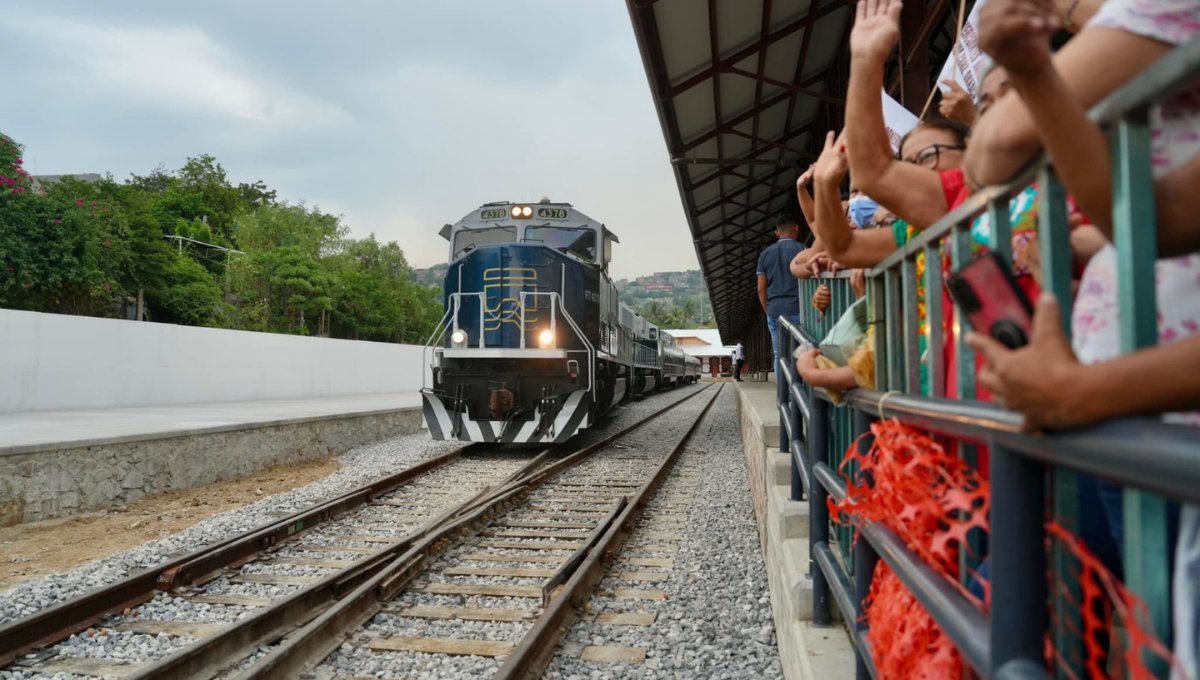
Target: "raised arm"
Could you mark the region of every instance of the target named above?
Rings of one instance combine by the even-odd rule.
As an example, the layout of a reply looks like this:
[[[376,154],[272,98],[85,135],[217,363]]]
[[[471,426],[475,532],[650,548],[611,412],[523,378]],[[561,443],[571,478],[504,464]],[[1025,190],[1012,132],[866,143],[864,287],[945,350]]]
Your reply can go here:
[[[807,224],[811,230],[814,230],[815,215],[814,200],[808,188],[813,176],[815,164],[811,164],[806,171],[799,176],[796,185],[798,202]]]
[[[840,139],[834,139],[834,133],[830,132],[827,136],[825,147],[816,164],[814,180],[818,237],[824,245],[830,258],[847,267],[870,268],[896,250],[896,243],[891,231],[887,229],[853,229],[843,216],[840,195],[840,188],[848,167],[845,150]]]
[[[900,0],[858,0],[855,23],[850,36],[851,68],[846,107],[846,142],[850,168],[858,188],[902,219],[922,229],[933,224],[950,210],[936,171],[894,159],[884,122],[881,93],[883,89],[883,66],[899,38]]]
[[[1085,121],[1082,113],[1127,82],[1167,52],[1172,47],[1123,31],[1094,27],[1083,30],[1049,59],[1059,77],[1058,82],[1017,82],[1020,78],[1009,66],[1010,78],[1017,91],[1003,97],[977,122],[965,159],[965,169],[968,180],[975,187],[1006,182],[1042,151],[1043,138],[1078,139]],[[1043,11],[1027,14],[1028,3],[1003,0],[986,4],[981,11],[981,31],[990,23],[989,49],[1002,53],[1001,63],[1015,53],[1022,59],[1032,58],[1022,52],[1027,47],[1038,49],[1045,33],[1058,25],[1058,18]],[[1092,140],[1089,153],[1068,147],[1069,154],[1095,164],[1089,174],[1099,175],[1102,169],[1096,162],[1095,135],[1090,133]],[[1091,219],[1099,223],[1100,217],[1084,205],[1084,194],[1068,184],[1069,188]],[[1034,98],[1035,113],[1024,100],[1027,93]],[[1103,171],[1107,177],[1108,158],[1106,152]],[[1064,160],[1055,152],[1056,165]],[[1084,193],[1095,190],[1081,184]],[[1004,33],[998,37],[996,32],[1001,26]],[[1007,33],[1017,31],[1011,39]]]

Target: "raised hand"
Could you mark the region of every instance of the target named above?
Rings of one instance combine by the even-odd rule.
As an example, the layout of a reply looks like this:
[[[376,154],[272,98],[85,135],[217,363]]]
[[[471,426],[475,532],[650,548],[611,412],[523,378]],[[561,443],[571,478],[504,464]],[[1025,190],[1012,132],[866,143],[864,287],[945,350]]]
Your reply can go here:
[[[840,185],[848,172],[849,168],[844,142],[845,132],[835,137],[835,132],[831,131],[827,135],[824,148],[814,166],[814,174],[816,181],[826,184]]]
[[[815,170],[815,164],[810,164],[808,168],[798,177],[796,184],[797,190],[805,189],[812,180]]]
[[[993,393],[994,397],[1009,408],[1025,414],[1025,430],[1033,431],[1048,427],[1064,427],[1082,424],[1072,410],[1073,404],[1063,397],[1062,386],[1076,382],[1074,372],[1080,365],[1063,330],[1058,302],[1052,295],[1043,294],[1037,304],[1029,344],[1017,350],[1010,350],[992,338],[977,332],[968,333],[966,342],[983,357],[985,363],[978,376],[979,384]]]
[[[949,91],[942,93],[939,109],[940,113],[946,118],[958,121],[968,126],[973,125],[977,113],[972,96],[954,80],[944,79],[940,82],[949,87]]]
[[[1050,65],[1051,56],[1050,41],[1052,34],[1060,28],[1061,23],[1054,9],[1052,0],[991,0],[981,8],[979,30],[981,48],[999,64],[1005,67],[1011,76],[1018,77],[1033,74]]]
[[[902,0],[858,0],[855,21],[850,37],[850,47],[852,56],[872,59],[883,63],[900,39],[900,16],[902,8]]]

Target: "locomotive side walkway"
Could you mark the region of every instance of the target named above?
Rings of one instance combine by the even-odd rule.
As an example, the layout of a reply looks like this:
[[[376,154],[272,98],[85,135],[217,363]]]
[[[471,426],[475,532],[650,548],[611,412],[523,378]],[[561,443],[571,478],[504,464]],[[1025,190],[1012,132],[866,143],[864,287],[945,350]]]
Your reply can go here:
[[[415,432],[420,428],[419,396],[411,393],[362,395],[305,399],[192,404],[175,406],[97,409],[0,414],[0,526],[47,519],[129,503],[149,494],[243,476],[274,465],[321,458],[393,436]]]
[[[766,561],[777,640],[785,676],[789,680],[805,680],[854,677],[855,664],[853,647],[843,625],[821,629],[812,624],[812,581],[808,576],[810,564],[808,502],[791,502],[791,469],[788,455],[779,452],[779,420],[775,382],[748,379],[736,383],[742,443],[750,479],[762,550]]]

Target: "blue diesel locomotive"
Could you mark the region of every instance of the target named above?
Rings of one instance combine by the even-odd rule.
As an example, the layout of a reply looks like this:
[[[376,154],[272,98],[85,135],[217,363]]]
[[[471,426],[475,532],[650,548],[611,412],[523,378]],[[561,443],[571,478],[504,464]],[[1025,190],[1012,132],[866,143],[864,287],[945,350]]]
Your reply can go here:
[[[491,203],[481,207],[439,233],[450,242],[450,262],[445,281],[445,315],[426,347],[432,383],[422,389],[424,421],[434,439],[504,443],[561,442],[595,423],[599,416],[631,396],[691,382],[699,379],[699,361],[676,348],[672,338],[617,301],[617,291],[607,271],[617,235],[568,204],[543,200],[538,203]]]

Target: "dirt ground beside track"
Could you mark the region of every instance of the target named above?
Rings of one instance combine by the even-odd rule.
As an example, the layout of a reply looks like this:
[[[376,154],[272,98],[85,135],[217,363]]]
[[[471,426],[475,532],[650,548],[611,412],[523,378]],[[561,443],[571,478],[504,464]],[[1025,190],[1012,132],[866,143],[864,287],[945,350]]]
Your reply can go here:
[[[133,504],[111,510],[0,528],[0,591],[6,590],[31,577],[64,571],[185,529],[213,515],[245,505],[263,496],[269,496],[308,484],[331,474],[341,467],[334,459],[271,468],[237,480],[224,481],[189,489],[171,491],[143,499]]]

